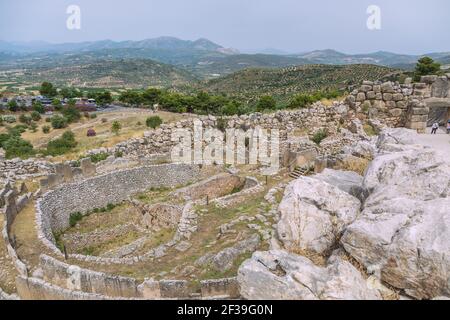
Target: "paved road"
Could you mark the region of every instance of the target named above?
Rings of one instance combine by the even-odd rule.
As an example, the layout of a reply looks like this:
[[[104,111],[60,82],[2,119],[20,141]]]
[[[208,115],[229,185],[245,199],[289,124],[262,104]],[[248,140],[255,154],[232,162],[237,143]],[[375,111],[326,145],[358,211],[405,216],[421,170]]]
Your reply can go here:
[[[446,131],[441,127],[436,135],[426,134],[419,135],[418,143],[424,145],[429,146],[435,149],[450,162],[450,134],[446,134]]]

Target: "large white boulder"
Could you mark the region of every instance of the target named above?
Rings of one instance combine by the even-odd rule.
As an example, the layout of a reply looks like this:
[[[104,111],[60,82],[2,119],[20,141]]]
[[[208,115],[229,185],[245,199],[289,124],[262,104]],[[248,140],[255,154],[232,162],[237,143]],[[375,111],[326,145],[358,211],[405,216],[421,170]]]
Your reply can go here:
[[[364,181],[364,187],[371,192],[364,205],[361,215],[346,230],[341,240],[346,251],[382,280],[397,288],[404,290],[409,295],[418,299],[450,295],[450,164],[432,149],[418,145],[414,145],[416,133],[405,129],[390,129],[380,135],[378,143],[380,153],[368,168]]]
[[[290,183],[286,188],[283,199],[279,206],[280,220],[277,226],[278,239],[282,242],[285,248],[291,251],[298,251],[305,250],[321,254],[329,252],[334,246],[338,238],[340,237],[346,226],[353,222],[359,214],[361,205],[360,201],[346,192],[326,182],[316,179],[308,177],[302,177]]]
[[[252,258],[244,262],[238,270],[238,280],[241,290],[242,297],[246,299],[259,300],[376,300],[381,298],[379,292],[370,288],[365,280],[356,268],[348,262],[337,256],[332,256],[325,267],[316,266],[307,258],[297,255],[288,253],[284,251],[275,250],[266,252],[257,252],[253,254]]]

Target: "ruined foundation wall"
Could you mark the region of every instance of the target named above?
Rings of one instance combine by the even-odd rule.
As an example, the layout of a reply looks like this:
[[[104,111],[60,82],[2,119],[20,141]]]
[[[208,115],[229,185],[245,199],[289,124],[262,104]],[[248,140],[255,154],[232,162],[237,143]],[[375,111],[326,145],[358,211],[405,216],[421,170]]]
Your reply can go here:
[[[185,184],[196,179],[199,173],[199,166],[180,164],[168,164],[164,165],[143,167],[114,172],[99,176],[94,177],[78,182],[61,185],[58,189],[48,192],[39,199],[37,203],[37,222],[40,237],[54,243],[54,239],[53,232],[59,232],[68,228],[71,214],[77,212],[85,213],[92,209],[105,207],[109,204],[114,204],[125,200],[130,196],[139,192],[142,192],[152,187],[172,187]]]

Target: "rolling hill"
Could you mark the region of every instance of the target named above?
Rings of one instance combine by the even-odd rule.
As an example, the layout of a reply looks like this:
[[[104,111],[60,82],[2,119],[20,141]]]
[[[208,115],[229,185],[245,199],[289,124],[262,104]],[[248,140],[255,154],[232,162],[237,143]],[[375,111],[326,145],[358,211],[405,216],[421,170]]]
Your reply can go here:
[[[53,67],[37,68],[27,69],[18,79],[19,82],[37,84],[43,81],[49,81],[57,85],[64,86],[110,88],[146,88],[150,86],[157,87],[170,87],[176,85],[185,85],[197,82],[197,79],[187,71],[179,69],[173,66],[146,59],[129,59],[125,60],[97,60],[93,62],[85,63],[73,63],[65,65],[57,65]]]
[[[247,100],[251,100],[263,95],[272,95],[280,99],[283,99],[297,93],[312,92],[320,90],[347,89],[347,87],[357,84],[364,80],[376,80],[391,75],[398,70],[374,65],[360,65],[345,65],[341,66],[331,65],[309,65],[283,68],[279,69],[248,69],[240,71],[224,77],[202,83],[199,88],[211,93],[221,93]]]

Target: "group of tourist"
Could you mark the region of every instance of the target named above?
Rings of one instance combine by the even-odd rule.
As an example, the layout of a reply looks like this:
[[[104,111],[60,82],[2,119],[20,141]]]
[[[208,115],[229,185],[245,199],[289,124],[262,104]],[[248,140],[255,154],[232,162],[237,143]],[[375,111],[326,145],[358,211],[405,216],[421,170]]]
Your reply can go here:
[[[434,124],[433,122],[431,134],[436,134],[438,129],[439,129],[439,124],[440,123],[436,122]],[[450,118],[447,122],[446,126],[446,130],[447,134],[450,134]]]

